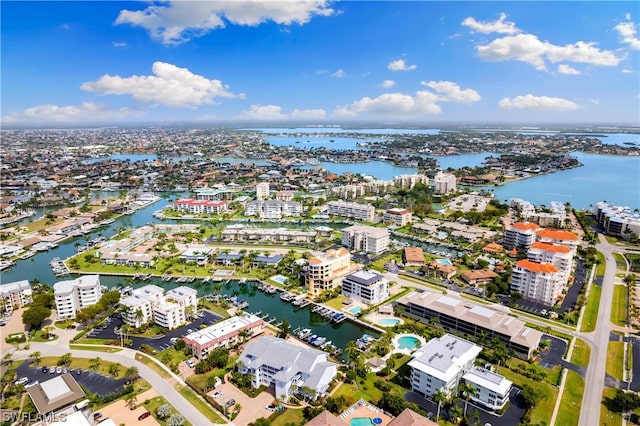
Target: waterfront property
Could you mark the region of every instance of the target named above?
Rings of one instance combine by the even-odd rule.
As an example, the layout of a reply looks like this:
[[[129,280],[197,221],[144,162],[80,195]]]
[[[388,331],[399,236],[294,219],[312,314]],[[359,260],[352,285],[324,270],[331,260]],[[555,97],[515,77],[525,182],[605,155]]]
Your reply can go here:
[[[407,189],[411,189],[418,183],[424,184],[425,186],[429,186],[429,178],[427,175],[419,174],[402,174],[393,178],[393,182],[396,187]]]
[[[340,285],[343,277],[352,271],[355,267],[355,265],[352,269],[349,251],[344,248],[331,249],[314,257],[309,259],[305,275],[305,284],[308,290],[313,294],[318,294],[321,292],[333,289]]]
[[[15,282],[0,284],[0,300],[2,310],[13,311],[31,302],[32,300],[32,289],[28,280],[23,280]]]
[[[456,192],[457,188],[457,180],[455,175],[450,173],[445,173],[439,170],[434,177],[434,192],[437,194],[447,194],[451,193]]]
[[[230,200],[233,198],[234,192],[232,189],[226,188],[215,188],[204,187],[200,188],[196,188],[193,192],[195,193],[197,199],[200,200],[216,201],[223,200]]]
[[[564,204],[559,202],[554,201],[550,202],[549,211],[540,211],[530,202],[517,198],[511,198],[510,207],[515,209],[523,220],[528,222],[532,222],[544,227],[551,227],[560,228],[564,227],[567,223],[568,216]]]
[[[375,208],[369,204],[363,204],[351,202],[346,202],[341,200],[339,201],[332,201],[326,204],[327,212],[330,216],[336,216],[350,219],[354,219],[369,222],[373,222],[375,218]]]
[[[385,211],[383,217],[383,221],[385,224],[389,224],[400,227],[411,223],[412,219],[412,214],[410,210],[406,209],[397,208],[393,208]]]
[[[536,241],[544,243],[552,244],[561,245],[568,247],[575,256],[580,240],[578,236],[570,231],[553,229],[541,229],[536,232]]]
[[[158,325],[170,329],[175,328],[185,323],[188,311],[195,313],[197,306],[197,290],[185,286],[181,286],[168,291],[165,296],[164,289],[154,285],[146,285],[133,290],[132,295],[124,298],[120,302],[126,309],[123,318],[124,322],[136,328],[152,320]]]
[[[527,259],[517,261],[512,271],[511,291],[521,293],[524,298],[542,303],[548,306],[553,306],[557,301],[567,281],[563,273],[554,265],[550,263],[541,263],[532,261]]]
[[[536,238],[536,231],[541,228],[538,224],[527,222],[515,222],[505,232],[503,243],[504,247],[511,249],[522,249],[527,251]]]
[[[247,216],[256,216],[263,219],[279,219],[283,217],[300,216],[302,213],[302,206],[300,203],[292,201],[272,200],[255,200],[246,204],[244,215]]]
[[[459,382],[465,372],[469,371],[482,348],[468,341],[446,333],[443,337],[432,339],[416,352],[413,359],[408,364],[411,368],[411,385],[413,391],[424,397],[431,397],[438,391],[442,391],[449,397],[454,396]]]
[[[640,237],[640,214],[632,212],[629,207],[619,206],[602,201],[595,204],[593,208],[593,213],[597,221],[604,229],[607,234],[621,237],[628,240],[633,234],[636,238]]]
[[[362,225],[354,225],[342,229],[342,245],[354,250],[378,255],[387,251],[389,246],[390,238],[389,230],[385,229]]]
[[[191,214],[213,214],[217,215],[226,212],[228,208],[226,201],[215,201],[199,199],[198,200],[189,198],[190,199],[181,199],[174,201],[172,205],[174,210],[183,212],[187,212]]]
[[[484,285],[488,283],[493,281],[493,279],[499,275],[490,270],[480,269],[481,270],[465,271],[460,274],[460,278],[466,283],[472,286]]]
[[[201,330],[196,331],[185,336],[183,339],[186,345],[191,351],[194,357],[199,360],[203,360],[207,357],[211,350],[221,347],[229,348],[241,343],[247,338],[255,336],[263,332],[266,324],[262,319],[256,316],[244,313],[242,316],[235,316],[224,320]]]
[[[426,290],[421,292],[415,291],[404,296],[395,302],[396,306],[402,307],[403,314],[428,324],[432,319],[436,319],[445,330],[475,338],[483,335],[487,342],[495,338],[503,342],[508,348],[512,348],[518,356],[527,359],[532,357],[539,344],[543,333],[525,326],[524,322],[501,312],[458,298],[450,297],[434,291]]]
[[[239,371],[252,377],[252,387],[257,388],[263,385],[267,386],[275,385],[275,395],[286,400],[294,394],[302,394],[307,387],[312,391],[312,395],[305,395],[312,399],[326,395],[329,385],[337,373],[337,364],[328,361],[328,353],[312,348],[291,344],[282,339],[271,336],[263,336],[249,342],[238,359]]]
[[[422,248],[418,247],[405,247],[402,254],[403,258],[402,259],[405,266],[424,266],[425,262],[424,252],[423,252]]]
[[[85,275],[72,280],[66,280],[55,283],[53,287],[58,319],[71,319],[75,318],[78,311],[85,307],[95,304],[100,300],[102,293],[99,275]]]
[[[222,231],[221,236],[222,240],[226,242],[277,242],[300,243],[308,243],[313,242],[318,233],[315,231],[306,231],[294,229],[276,228],[245,228],[227,227]]]
[[[210,247],[202,245],[189,245],[185,251],[180,254],[179,258],[184,260],[187,263],[196,263],[199,265],[204,265],[208,263],[213,252],[213,249]]]
[[[371,271],[361,270],[345,276],[342,280],[342,295],[346,296],[356,301],[368,304],[377,304],[381,303],[389,297],[389,281],[381,275]]]

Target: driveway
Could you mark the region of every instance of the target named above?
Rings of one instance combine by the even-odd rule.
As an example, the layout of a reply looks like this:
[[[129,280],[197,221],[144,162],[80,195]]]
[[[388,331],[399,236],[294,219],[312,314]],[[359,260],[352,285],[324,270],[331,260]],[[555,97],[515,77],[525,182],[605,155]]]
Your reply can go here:
[[[236,403],[241,405],[241,410],[238,416],[234,419],[234,423],[238,425],[246,425],[251,423],[261,417],[268,418],[273,412],[266,409],[267,405],[273,403],[274,399],[273,395],[267,391],[263,392],[255,398],[251,398],[239,389],[233,384],[227,381],[208,393],[211,397],[216,391],[222,391],[222,395],[216,398],[217,402],[223,407],[227,401],[234,399]]]
[[[144,401],[158,396],[156,391],[151,389],[137,396],[137,401],[138,405],[134,411],[126,407],[126,401],[122,400],[117,401],[100,409],[99,411],[102,415],[101,419],[109,418],[112,420],[118,425],[122,424],[129,425],[154,426],[159,424],[152,415],[141,421],[137,418],[142,414],[147,411]]]

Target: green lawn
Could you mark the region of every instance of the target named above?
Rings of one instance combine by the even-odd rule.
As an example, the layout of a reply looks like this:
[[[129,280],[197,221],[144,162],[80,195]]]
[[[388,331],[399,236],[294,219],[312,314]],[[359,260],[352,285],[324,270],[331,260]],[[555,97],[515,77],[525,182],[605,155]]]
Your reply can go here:
[[[559,410],[556,420],[556,425],[569,426],[578,425],[579,414],[584,391],[584,379],[577,373],[567,369],[567,375]]]
[[[46,339],[42,337],[43,331],[41,330],[37,330],[34,334],[29,340],[29,341],[38,342],[49,342],[49,341],[58,339],[58,336],[54,333],[52,333],[52,335],[53,339],[46,338]]]
[[[627,299],[627,287],[622,285],[615,285],[612,303],[611,320],[614,324],[622,326],[626,326]]]
[[[272,426],[300,425],[304,420],[303,416],[302,409],[287,409],[281,414],[280,414],[271,421]]]
[[[91,362],[89,358],[77,358],[73,357],[71,364],[69,367],[71,369],[81,369],[86,371],[91,370],[90,366]],[[100,374],[109,375],[109,367],[114,364],[119,364],[102,359],[99,366],[97,370],[93,370]],[[40,363],[41,366],[57,366],[57,363],[60,357],[42,357]],[[128,368],[123,365],[122,364],[119,373],[115,378],[123,378],[125,371]],[[96,359],[100,355],[96,354]]]
[[[606,365],[606,372],[611,376],[619,380],[623,380],[624,354],[624,342],[608,342],[608,349]]]
[[[618,253],[613,253],[613,256],[617,263],[625,265],[625,260],[624,256]]]
[[[513,382],[514,385],[521,388],[525,384],[540,390],[544,396],[539,404],[529,411],[530,419],[530,424],[550,424],[551,418],[558,395],[558,389],[550,384],[548,383],[535,381],[517,373],[505,367],[498,367],[498,373],[502,375],[509,380]]]
[[[596,276],[604,276],[606,268],[606,261],[604,256],[602,253],[598,252],[596,257],[598,262],[596,269]]]
[[[574,344],[571,362],[578,366],[587,366],[589,362],[590,358],[591,349],[589,345],[582,339],[577,338]]]
[[[216,413],[214,409],[205,401],[190,389],[188,386],[176,385],[175,389],[205,416],[213,423],[227,423],[224,419]]]
[[[81,350],[85,350],[103,352],[113,353],[118,352],[122,350],[122,348],[114,347],[105,347],[90,345],[85,345],[71,344],[69,345],[70,349]]]
[[[622,426],[622,418],[620,414],[609,410],[606,403],[606,399],[613,399],[615,395],[615,389],[606,387],[603,392],[603,399],[601,404],[600,423],[601,426]]]
[[[162,420],[157,417],[156,412],[157,408],[164,404],[168,404],[171,408],[174,413],[179,413],[176,409],[161,396],[158,396],[146,401],[137,401],[139,402],[138,406],[144,407],[149,411],[154,419],[161,425],[166,425],[166,420]],[[191,425],[185,420],[183,424],[185,426]]]
[[[343,305],[343,303],[347,298],[348,297],[342,295],[323,303],[325,305],[329,307],[337,310],[341,310],[345,305]]]
[[[177,368],[180,363],[188,358],[190,358],[182,351],[178,351],[173,346],[154,356],[170,369]]]
[[[384,377],[379,377],[374,373],[369,373],[363,383],[360,383],[363,379],[358,378],[357,381],[351,384],[343,383],[334,394],[334,396],[344,396],[350,404],[357,402],[361,398],[368,401],[374,402],[382,398],[383,392],[375,387],[374,383],[378,380],[388,383],[391,387],[390,393],[397,396],[404,396],[407,390],[392,382],[392,379],[388,380]]]
[[[166,379],[173,377],[166,371],[161,367],[154,362],[150,357],[140,353],[138,353],[134,356],[136,360],[143,363],[153,370],[162,377]]]
[[[590,289],[586,307],[583,315],[581,327],[581,332],[590,332],[594,331],[596,326],[599,307],[601,295],[602,290],[601,287],[594,284],[592,284]]]

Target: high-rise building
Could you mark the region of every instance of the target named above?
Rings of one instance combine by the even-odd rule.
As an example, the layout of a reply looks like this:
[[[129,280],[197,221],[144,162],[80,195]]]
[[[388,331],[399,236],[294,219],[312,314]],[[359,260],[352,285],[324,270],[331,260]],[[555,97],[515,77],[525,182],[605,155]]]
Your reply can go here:
[[[259,200],[265,200],[269,198],[270,194],[270,184],[267,182],[261,182],[256,185],[256,198]]]
[[[512,271],[511,291],[521,293],[524,298],[542,303],[549,306],[553,306],[557,302],[563,288],[566,283],[566,279],[563,273],[554,265],[550,263],[540,263],[532,261],[528,259],[524,259],[517,262]]]
[[[420,174],[403,174],[398,176],[394,177],[394,182],[393,180],[395,186],[401,188],[410,189],[414,187],[417,183],[421,183],[428,187],[429,183],[429,179],[428,176]]]
[[[96,303],[100,300],[102,293],[99,275],[85,275],[73,280],[60,281],[54,284],[53,288],[57,314],[59,320],[75,318],[78,311],[88,306]]]
[[[341,284],[342,278],[351,271],[351,263],[349,251],[344,248],[340,248],[336,250],[331,249],[324,253],[309,259],[305,275],[305,285],[312,294],[317,294],[323,291],[332,290]]]
[[[503,242],[504,247],[508,249],[520,248],[526,251],[536,239],[536,231],[540,229],[540,226],[534,223],[526,222],[515,222],[506,230]]]
[[[388,230],[384,228],[378,228],[370,226],[360,225],[354,225],[342,229],[342,244],[347,247],[354,250],[369,253],[380,254],[388,250],[390,239],[390,235]]]
[[[456,176],[452,174],[439,171],[434,177],[434,192],[437,194],[447,194],[457,191]]]

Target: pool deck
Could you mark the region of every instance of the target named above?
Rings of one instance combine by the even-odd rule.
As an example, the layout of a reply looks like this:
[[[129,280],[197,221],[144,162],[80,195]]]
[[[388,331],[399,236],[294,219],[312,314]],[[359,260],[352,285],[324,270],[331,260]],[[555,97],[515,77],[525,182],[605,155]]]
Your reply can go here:
[[[374,406],[366,401],[360,400],[340,415],[339,417],[344,420],[349,424],[349,420],[353,418],[370,418],[372,419],[377,417],[382,420],[381,426],[385,426],[391,422],[392,418],[384,413],[380,408]]]
[[[408,355],[409,355],[415,351],[420,348],[410,349],[406,348],[404,349],[400,349],[398,340],[403,337],[412,337],[416,339],[420,342],[420,347],[422,347],[426,344],[426,340],[423,337],[416,334],[408,333],[400,334],[395,336],[393,340],[393,344],[395,348],[392,352],[402,353]]]

